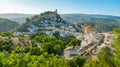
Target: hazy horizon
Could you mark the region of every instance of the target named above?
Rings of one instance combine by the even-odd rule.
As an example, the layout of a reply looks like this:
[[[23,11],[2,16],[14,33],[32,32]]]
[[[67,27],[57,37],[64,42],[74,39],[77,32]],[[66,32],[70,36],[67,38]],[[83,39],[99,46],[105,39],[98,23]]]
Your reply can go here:
[[[108,15],[120,16],[120,8],[119,10],[120,6],[120,0],[33,0],[35,1],[31,0],[0,0],[0,14],[7,14],[5,13],[10,14],[10,13],[25,14],[39,14],[45,11],[55,11],[53,10],[58,9],[59,14],[78,14],[76,13],[85,14],[93,14]]]

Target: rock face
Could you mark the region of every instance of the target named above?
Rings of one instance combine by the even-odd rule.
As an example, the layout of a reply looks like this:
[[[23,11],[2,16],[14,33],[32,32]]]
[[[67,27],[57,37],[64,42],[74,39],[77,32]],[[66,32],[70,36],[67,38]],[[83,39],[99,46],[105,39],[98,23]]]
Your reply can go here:
[[[16,28],[15,32],[16,31],[17,32],[21,32],[34,33],[38,31],[44,31],[48,34],[51,35],[54,33],[52,32],[58,31],[62,34],[60,35],[63,36],[70,35],[64,32],[66,31],[73,32],[77,32],[75,31],[79,32],[80,28],[79,30],[80,26],[79,28],[77,25],[64,21],[57,12],[57,10],[54,11],[52,12],[53,11],[49,11],[39,14],[41,15],[32,16],[34,17],[28,18],[26,19],[26,23],[22,24],[20,27]]]
[[[48,11],[40,14],[41,15],[36,15],[30,18],[28,18],[26,19],[26,23],[22,24],[21,26],[16,29],[16,31],[27,32],[33,31],[34,29],[34,31],[38,29],[35,28],[42,27],[47,27],[52,26],[50,27],[60,25],[65,23],[61,17],[59,17],[61,16],[57,14],[57,10],[53,12],[52,11]]]

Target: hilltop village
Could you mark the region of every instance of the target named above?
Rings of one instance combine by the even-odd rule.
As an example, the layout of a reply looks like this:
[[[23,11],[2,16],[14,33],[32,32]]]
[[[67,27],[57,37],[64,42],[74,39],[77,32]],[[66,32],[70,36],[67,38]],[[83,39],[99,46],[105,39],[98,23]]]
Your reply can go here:
[[[21,35],[28,36],[31,34],[35,34],[38,31],[40,31],[44,32],[48,35],[53,36],[56,32],[57,34],[57,36],[64,37],[68,37],[73,36],[77,39],[81,41],[80,46],[66,46],[66,48],[64,50],[63,54],[66,60],[67,59],[71,59],[76,55],[82,56],[86,56],[86,57],[94,60],[97,59],[97,56],[104,46],[106,46],[110,47],[111,50],[114,51],[113,44],[112,46],[113,42],[113,38],[114,36],[112,32],[99,32],[95,30],[96,29],[88,25],[83,25],[79,26],[76,24],[67,22],[63,20],[57,12],[57,10],[53,11],[55,12],[50,12],[50,11],[40,14],[42,15],[37,15],[33,17],[30,19],[28,18],[26,22],[27,23],[25,23],[21,26],[17,28],[14,32],[14,35],[19,36],[23,36]]]

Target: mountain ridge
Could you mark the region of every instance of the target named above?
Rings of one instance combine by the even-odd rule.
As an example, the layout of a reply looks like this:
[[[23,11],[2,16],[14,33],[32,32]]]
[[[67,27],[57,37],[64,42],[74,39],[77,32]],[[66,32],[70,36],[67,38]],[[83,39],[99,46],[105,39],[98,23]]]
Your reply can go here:
[[[108,15],[94,14],[88,14],[76,13],[73,13],[69,14],[60,14],[60,15],[63,19],[72,23],[77,23],[90,22],[110,22],[108,21],[112,22],[110,21],[115,22],[120,22],[120,16]],[[25,14],[13,13],[11,14],[0,14],[0,17],[5,18],[18,22],[20,24],[24,23],[26,19],[26,18],[30,17],[29,18],[37,14]]]

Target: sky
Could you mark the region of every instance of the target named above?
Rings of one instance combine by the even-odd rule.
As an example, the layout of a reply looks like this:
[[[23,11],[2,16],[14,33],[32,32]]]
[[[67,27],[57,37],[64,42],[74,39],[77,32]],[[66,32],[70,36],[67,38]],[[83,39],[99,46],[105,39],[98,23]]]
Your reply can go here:
[[[60,14],[65,14],[76,13],[91,14],[95,14],[110,15],[120,16],[120,0],[0,0],[0,14],[3,13],[18,13],[33,14],[39,14],[45,11],[54,11],[56,8]]]

